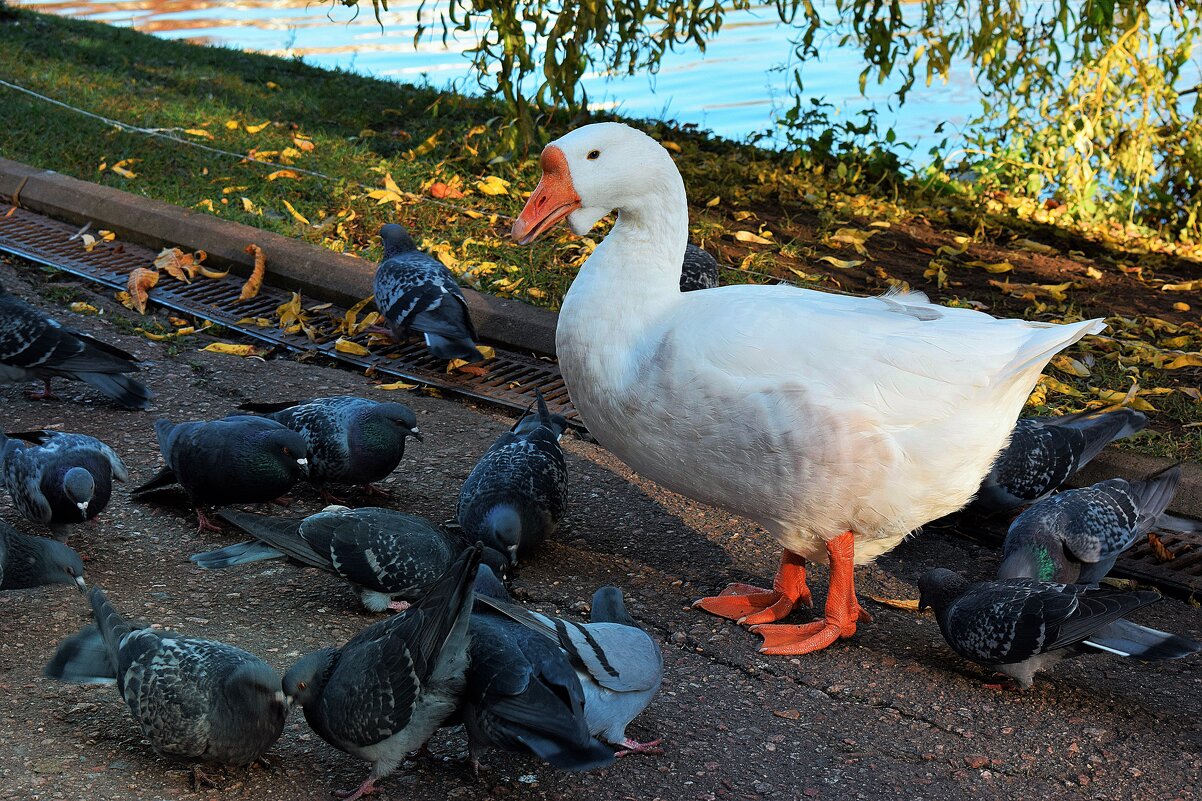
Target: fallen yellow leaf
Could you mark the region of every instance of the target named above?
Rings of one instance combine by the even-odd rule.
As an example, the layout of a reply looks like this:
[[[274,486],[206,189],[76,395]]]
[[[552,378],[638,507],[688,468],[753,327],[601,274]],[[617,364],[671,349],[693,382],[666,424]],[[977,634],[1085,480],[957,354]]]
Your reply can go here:
[[[204,351],[244,357],[259,356],[260,352],[255,346],[248,344],[238,344],[223,342],[213,342],[200,350]]]
[[[1091,376],[1091,371],[1083,363],[1076,359],[1066,355],[1060,354],[1053,358],[1051,363],[1055,368],[1073,376],[1085,378]]]
[[[966,262],[966,266],[981,268],[990,273],[995,274],[1008,272],[1014,269],[1013,265],[1007,261],[993,263],[989,263],[982,261],[972,261]]]
[[[865,245],[868,239],[877,234],[879,230],[863,230],[851,228],[840,228],[829,239],[828,241],[851,245],[860,255],[868,255]]]
[[[239,296],[239,302],[248,300],[256,297],[260,290],[265,276],[266,266],[265,255],[261,248],[254,244],[249,244],[243,251],[254,256],[254,265],[252,273],[243,286]]]
[[[166,271],[171,277],[188,284],[196,274],[199,264],[208,255],[203,251],[198,251],[193,254],[185,254],[178,248],[164,248],[154,260],[154,265],[157,270]]]
[[[385,173],[384,185],[384,189],[368,191],[368,197],[378,200],[377,206],[391,202],[399,204],[405,200],[404,194],[395,183],[390,173]]]
[[[366,356],[370,355],[369,349],[362,345],[352,341],[340,337],[335,343],[335,350],[339,352],[360,356]]]
[[[196,128],[191,129],[185,129],[184,133],[194,136],[210,139],[215,138],[211,133],[204,129]]]
[[[280,179],[291,179],[298,180],[301,178],[300,174],[293,170],[287,169],[281,169],[268,174],[265,178],[269,181],[274,181]]]
[[[99,310],[93,305],[83,302],[72,302],[68,307],[71,311],[83,314],[99,314]]]
[[[1173,304],[1173,309],[1180,312],[1188,312],[1191,308],[1190,304],[1183,302],[1177,302]]]
[[[841,269],[853,268],[864,264],[864,260],[847,260],[839,259],[833,256],[828,255],[819,258],[819,260],[830,264]]]
[[[735,239],[742,242],[769,245],[774,243],[771,240],[756,234],[746,231],[737,231],[734,235]]]
[[[256,134],[263,130],[270,125],[270,121],[266,121],[256,125],[244,125],[246,132],[252,134]]]
[[[1190,367],[1197,367],[1202,366],[1202,354],[1191,353],[1178,356],[1166,365],[1165,364],[1163,369],[1170,370],[1175,370]]]
[[[374,386],[374,389],[387,391],[404,390],[408,390],[417,388],[420,385],[407,383],[403,381],[397,381],[397,382],[386,384],[379,384]]]
[[[1041,375],[1038,381],[1052,391],[1073,397],[1080,397],[1083,393],[1073,387],[1050,376],[1045,375]]]
[[[1165,284],[1160,287],[1161,291],[1189,291],[1202,289],[1202,279],[1197,279],[1186,282],[1174,284]]]
[[[302,224],[309,225],[310,221],[304,216],[298,212],[296,210],[287,200],[283,200],[282,202],[293,218]]]
[[[315,144],[306,136],[299,134],[293,135],[292,142],[298,150],[307,152],[315,149]]]
[[[488,195],[508,195],[510,183],[496,176],[490,175],[476,182],[475,186],[482,193]]]
[[[137,173],[128,168],[141,159],[131,159],[124,159],[112,165],[109,170],[125,178],[130,179],[137,177]]]
[[[1057,253],[1057,249],[1048,245],[1037,242],[1025,238],[1016,240],[1013,244],[1020,249],[1027,251],[1048,255]]]
[[[712,208],[718,206],[721,201],[721,196],[716,196],[705,203],[706,208]]]
[[[918,612],[918,607],[919,603],[918,599],[893,599],[885,598],[869,595],[872,600],[883,605],[907,611]]]

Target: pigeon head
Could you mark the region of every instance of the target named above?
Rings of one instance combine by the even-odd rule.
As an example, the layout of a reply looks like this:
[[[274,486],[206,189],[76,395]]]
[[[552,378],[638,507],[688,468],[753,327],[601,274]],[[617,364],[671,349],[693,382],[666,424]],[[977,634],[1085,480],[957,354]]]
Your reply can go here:
[[[56,583],[61,584],[74,585],[82,592],[87,591],[84,579],[84,566],[78,553],[64,543],[38,537],[40,538],[30,538],[35,542],[34,563],[34,572],[40,584]]]
[[[1070,575],[1068,560],[1062,546],[1052,549],[1043,543],[1033,543],[1029,546],[1018,548],[1005,555],[996,576],[1001,579],[1018,578],[1033,578],[1043,581],[1054,581],[1061,580]],[[1077,571],[1072,571],[1074,579]]]
[[[959,574],[946,568],[935,568],[924,574],[919,580],[919,611],[930,607],[938,615],[960,596],[969,585],[968,581]]]
[[[488,563],[490,549],[485,549],[475,580],[474,589],[477,596],[481,595],[507,602],[511,600],[509,594],[497,572],[496,573]],[[503,559],[500,554],[492,551],[497,557]]]
[[[523,528],[521,514],[510,504],[498,504],[488,511],[481,521],[479,535],[485,546],[485,551],[494,550],[502,554],[510,566],[518,564],[518,552],[521,542]]]
[[[80,467],[72,467],[63,475],[63,489],[67,498],[80,509],[81,519],[86,519],[88,515],[88,508],[95,491],[95,482],[93,476],[87,469]]]
[[[417,250],[416,244],[408,232],[403,226],[396,224],[387,224],[381,227],[379,234],[382,241],[385,259],[408,252]]]
[[[245,710],[275,710],[281,715],[286,714],[290,701],[283,691],[279,676],[269,665],[257,660],[245,662],[226,677],[224,695],[235,708]]]
[[[278,455],[282,454],[286,461],[294,463],[298,472],[303,475],[308,473],[308,442],[301,434],[286,428],[281,425],[278,430],[273,430],[268,433],[266,440],[269,449]]]
[[[415,413],[406,405],[395,402],[385,402],[377,404],[376,413],[396,426],[402,431],[403,436],[412,436],[422,442],[423,438],[419,432]]]
[[[593,595],[590,618],[594,622],[605,622],[616,623],[637,628],[638,624],[629,614],[624,603],[623,593],[617,586],[607,585],[598,589]]]
[[[282,682],[283,691],[289,703],[303,706],[316,702],[321,696],[322,692],[337,661],[339,649],[332,647],[327,647],[303,656],[287,673]]]

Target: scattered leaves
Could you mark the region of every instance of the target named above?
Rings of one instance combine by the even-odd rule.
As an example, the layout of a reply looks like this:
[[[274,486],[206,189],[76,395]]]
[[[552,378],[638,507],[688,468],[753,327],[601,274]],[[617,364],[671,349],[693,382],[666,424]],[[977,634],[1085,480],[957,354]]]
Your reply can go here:
[[[200,264],[208,255],[202,250],[187,255],[180,248],[164,248],[154,260],[154,266],[156,270],[165,272],[172,277],[184,283],[189,283],[196,273]]]
[[[829,237],[829,241],[842,244],[850,245],[861,255],[867,256],[868,252],[865,245],[868,239],[877,234],[880,230],[863,230],[851,228],[839,228],[834,235]]]
[[[384,188],[367,192],[369,197],[378,201],[377,205],[381,205],[390,202],[398,204],[403,203],[405,199],[405,195],[396,184],[390,173],[385,173],[384,184]]]
[[[509,182],[496,176],[490,175],[476,182],[475,186],[481,193],[493,196],[509,194]]]

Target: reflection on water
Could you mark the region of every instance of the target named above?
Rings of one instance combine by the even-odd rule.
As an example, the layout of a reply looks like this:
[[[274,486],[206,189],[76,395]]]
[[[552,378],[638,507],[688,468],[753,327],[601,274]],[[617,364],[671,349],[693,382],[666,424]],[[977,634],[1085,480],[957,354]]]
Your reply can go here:
[[[97,0],[79,3],[60,0],[16,0],[16,4],[51,13],[130,27],[166,38],[223,45],[302,59],[307,63],[406,81],[425,80],[435,86],[474,90],[469,62],[461,51],[473,43],[472,33],[460,33],[444,45],[437,36],[414,45],[413,39],[418,23],[418,0],[394,0],[378,25],[364,0],[364,11],[307,0]],[[596,108],[615,109],[632,116],[672,119],[698,125],[734,139],[771,128],[774,114],[790,105],[789,28],[780,24],[772,6],[731,14],[703,55],[694,46],[666,55],[658,75],[615,76],[589,75],[584,83]],[[941,121],[959,125],[977,108],[977,92],[967,74],[950,83],[912,90],[904,116],[882,107],[879,122],[896,127],[900,140],[922,143],[924,150],[936,141],[931,129]],[[845,117],[879,102],[883,107],[890,94],[890,84],[870,88],[867,99],[858,93],[858,75],[863,64],[858,53],[831,40],[820,63],[806,64],[806,95],[825,96]],[[425,24],[437,24],[427,10]]]

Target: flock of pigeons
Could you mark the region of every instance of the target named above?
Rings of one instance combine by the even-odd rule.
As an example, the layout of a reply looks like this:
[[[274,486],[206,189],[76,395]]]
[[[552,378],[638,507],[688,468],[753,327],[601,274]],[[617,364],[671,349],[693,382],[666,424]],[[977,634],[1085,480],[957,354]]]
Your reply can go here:
[[[235,765],[252,763],[279,738],[291,704],[301,705],[310,727],[333,746],[372,763],[370,777],[348,797],[358,799],[443,726],[463,724],[473,762],[489,747],[533,754],[558,768],[588,771],[627,753],[657,752],[658,740],[640,744],[626,735],[626,727],[653,699],[663,678],[660,646],[627,614],[620,589],[597,589],[587,624],[542,615],[514,604],[504,585],[510,571],[558,527],[567,503],[567,470],[559,439],[568,424],[538,403],[491,446],[463,484],[455,524],[440,525],[385,507],[349,508],[330,487],[359,486],[369,497],[401,461],[408,437],[421,438],[413,412],[403,404],[340,396],[286,404],[246,404],[237,414],[217,420],[154,425],[165,467],[132,495],[152,499],[178,486],[196,512],[199,529],[222,529],[215,517],[249,536],[247,541],[190,557],[202,569],[222,569],[275,558],[319,569],[343,579],[368,611],[397,613],[366,627],[347,643],[306,654],[281,678],[262,659],[237,647],[127,622],[98,588],[86,589],[80,557],[63,542],[71,526],[98,515],[110,501],[113,481],[129,480],[119,455],[95,437],[50,430],[8,434],[0,443],[0,480],[21,517],[48,526],[57,539],[28,536],[0,522],[0,590],[64,582],[87,592],[95,623],[61,643],[44,673],[69,682],[114,682],[145,736],[159,753]],[[998,579],[973,583],[944,568],[922,576],[920,606],[933,606],[944,638],[957,653],[1030,686],[1033,674],[1066,653],[1095,650],[1147,660],[1181,657],[1202,650],[1202,643],[1130,623],[1124,616],[1160,597],[1153,591],[1122,591],[1099,585],[1119,554],[1156,526],[1190,526],[1165,514],[1181,475],[1177,466],[1143,481],[1108,480],[1082,489],[1051,493],[1112,440],[1138,432],[1148,421],[1136,411],[1021,420],[974,502],[981,511],[998,513],[1029,506],[1010,526]],[[48,397],[52,376],[83,380],[128,409],[146,409],[151,398],[130,355],[69,329],[0,289],[0,379],[45,381],[36,397]],[[454,277],[395,224],[380,230],[386,253],[374,281],[377,303],[396,337],[420,334],[436,357],[478,360],[476,333]],[[332,505],[300,521],[227,508],[274,501],[305,479]],[[682,290],[716,286],[717,262],[690,244],[682,269]]]
[[[290,706],[300,705],[311,728],[332,745],[372,763],[370,776],[349,798],[359,798],[443,726],[462,724],[474,765],[489,747],[532,754],[558,768],[577,771],[602,767],[629,753],[658,753],[658,740],[640,744],[626,735],[626,727],[655,697],[663,675],[660,647],[627,613],[621,591],[612,585],[596,590],[588,624],[540,615],[514,604],[503,584],[512,569],[556,529],[567,508],[567,467],[559,440],[568,422],[548,409],[540,393],[536,404],[485,452],[461,488],[455,523],[436,525],[420,517],[380,506],[348,507],[331,488],[357,486],[367,496],[387,496],[373,486],[397,469],[409,438],[421,438],[414,412],[402,403],[332,396],[287,404],[246,404],[235,414],[218,420],[154,424],[165,467],[131,494],[150,501],[181,489],[197,516],[198,530],[221,530],[220,520],[249,536],[247,541],[190,557],[200,569],[219,569],[276,558],[319,569],[343,579],[368,611],[397,613],[367,627],[341,647],[328,647],[302,657],[282,678],[261,658],[231,645],[125,621],[98,587],[86,588],[82,559],[65,542],[72,527],[101,513],[112,498],[113,483],[130,477],[117,452],[93,436],[47,430],[7,434],[0,442],[0,481],[21,516],[48,527],[53,538],[30,536],[0,522],[0,590],[70,582],[87,594],[95,623],[60,643],[44,674],[71,682],[113,682],[156,752],[201,761],[244,766],[256,760],[279,738]],[[126,408],[143,409],[152,395],[136,378],[133,357],[64,327],[8,293],[0,296],[0,360],[8,380],[35,378],[48,382],[36,397],[48,397],[50,377],[81,378]],[[388,254],[377,278],[383,312],[399,335],[422,331],[432,351],[462,359],[475,342],[461,294],[440,263],[415,251],[404,229],[391,225],[383,231]],[[231,506],[272,502],[303,480],[313,485],[330,506],[299,521],[234,510]]]

